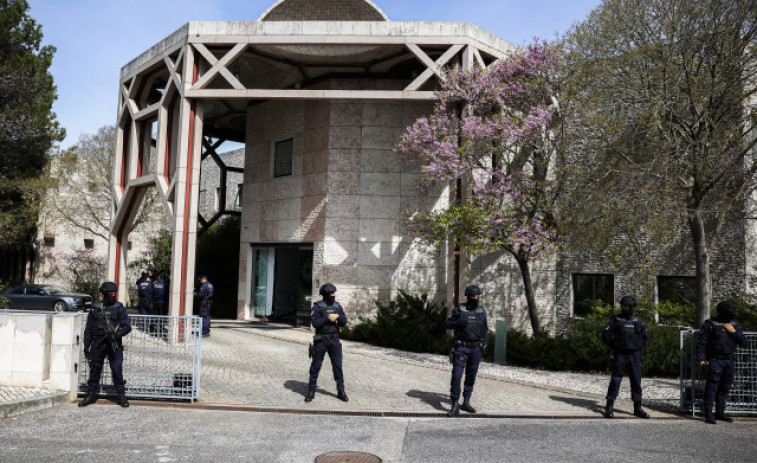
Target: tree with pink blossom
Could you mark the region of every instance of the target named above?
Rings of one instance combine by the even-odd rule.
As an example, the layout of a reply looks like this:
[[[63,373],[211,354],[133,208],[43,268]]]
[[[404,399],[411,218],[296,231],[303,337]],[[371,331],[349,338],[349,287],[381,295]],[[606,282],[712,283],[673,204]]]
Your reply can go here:
[[[559,166],[560,146],[561,93],[569,69],[568,60],[560,44],[536,41],[529,46],[483,68],[475,67],[468,69],[455,68],[445,73],[433,115],[419,119],[408,128],[396,150],[420,166],[422,189],[450,185],[455,199],[447,206],[424,210],[406,211],[401,222],[405,231],[418,240],[424,250],[432,251],[447,243],[454,243],[455,252],[474,256],[505,250],[517,261],[522,275],[531,326],[535,335],[542,332],[536,305],[529,264],[548,255],[560,245],[555,204],[561,188],[561,176],[555,166]]]

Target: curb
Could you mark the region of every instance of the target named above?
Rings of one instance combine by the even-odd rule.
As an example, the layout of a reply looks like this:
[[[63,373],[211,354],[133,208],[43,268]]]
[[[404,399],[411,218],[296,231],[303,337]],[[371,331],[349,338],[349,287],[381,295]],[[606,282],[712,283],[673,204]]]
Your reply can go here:
[[[69,403],[67,392],[53,392],[41,396],[10,403],[6,403],[0,404],[0,419],[16,416],[26,413],[49,409],[55,406],[67,404]]]

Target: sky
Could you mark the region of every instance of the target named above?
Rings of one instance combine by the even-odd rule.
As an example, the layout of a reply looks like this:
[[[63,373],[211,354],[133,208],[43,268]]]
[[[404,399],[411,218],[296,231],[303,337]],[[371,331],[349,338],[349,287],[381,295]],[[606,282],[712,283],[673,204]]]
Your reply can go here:
[[[58,98],[53,107],[60,125],[67,130],[66,138],[59,146],[64,149],[76,143],[81,135],[92,135],[101,127],[116,122],[120,68],[189,21],[256,21],[276,0],[63,0],[29,0],[30,15],[41,25],[45,44],[56,47],[51,69],[58,92]],[[602,0],[373,0],[392,21],[448,21],[472,23],[516,45],[528,44],[534,37],[552,39],[568,30],[574,23],[582,21]]]

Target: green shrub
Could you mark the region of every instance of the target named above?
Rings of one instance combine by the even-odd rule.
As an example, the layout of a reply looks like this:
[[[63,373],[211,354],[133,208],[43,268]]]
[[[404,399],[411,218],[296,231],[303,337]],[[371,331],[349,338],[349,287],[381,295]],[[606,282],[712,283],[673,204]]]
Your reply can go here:
[[[735,320],[741,325],[744,331],[757,331],[757,295],[741,292],[734,292],[732,293],[726,294],[723,300],[729,299],[736,303],[740,309],[736,316]],[[712,309],[713,317],[716,313],[715,308],[718,303],[714,303]]]
[[[420,352],[446,354],[452,344],[451,337],[447,335],[444,323],[446,316],[446,307],[442,304],[429,302],[426,293],[419,297],[408,294],[400,290],[394,300],[384,306],[379,300],[375,302],[378,310],[375,318],[360,317],[360,323],[352,329],[345,327],[341,329],[341,336],[346,339],[365,342],[385,347],[395,348],[413,352]]]

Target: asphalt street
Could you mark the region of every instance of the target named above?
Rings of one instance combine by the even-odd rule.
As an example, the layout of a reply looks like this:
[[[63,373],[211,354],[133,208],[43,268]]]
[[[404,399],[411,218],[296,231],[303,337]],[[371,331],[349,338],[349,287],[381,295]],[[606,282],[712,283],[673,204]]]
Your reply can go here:
[[[627,462],[754,462],[757,451],[757,421],[742,421],[732,424],[705,425],[701,420],[682,419],[634,420],[508,418],[498,419],[391,418],[267,413],[156,407],[132,407],[126,410],[101,400],[102,404],[81,409],[72,404],[0,421],[0,460],[4,463],[65,462],[151,462],[313,462],[318,455],[335,451],[358,451],[378,456],[385,462]]]

